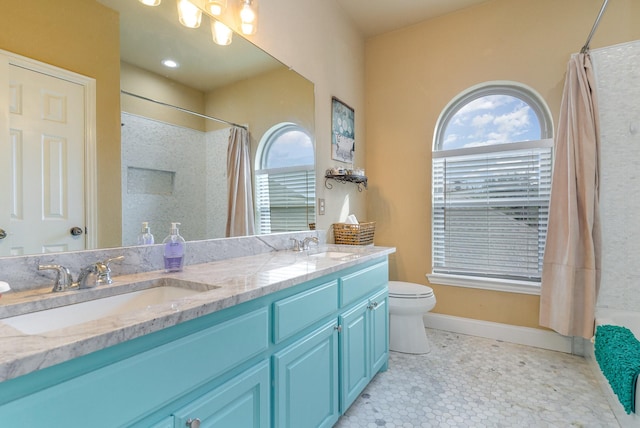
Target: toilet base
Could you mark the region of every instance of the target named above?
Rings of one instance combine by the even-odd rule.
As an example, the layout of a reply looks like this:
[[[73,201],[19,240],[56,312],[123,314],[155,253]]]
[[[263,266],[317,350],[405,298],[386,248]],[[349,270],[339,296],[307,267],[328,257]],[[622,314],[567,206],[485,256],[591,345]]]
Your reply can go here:
[[[431,351],[430,343],[427,337],[422,317],[422,315],[417,315],[407,316],[394,314],[390,314],[389,324],[390,330],[389,334],[390,342],[389,350],[403,353],[416,354],[425,354]]]

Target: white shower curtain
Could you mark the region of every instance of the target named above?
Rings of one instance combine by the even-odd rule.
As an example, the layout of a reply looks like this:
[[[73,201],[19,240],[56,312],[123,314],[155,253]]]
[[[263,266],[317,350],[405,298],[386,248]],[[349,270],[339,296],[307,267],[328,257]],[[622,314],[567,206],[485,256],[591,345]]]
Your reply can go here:
[[[230,132],[227,156],[228,207],[228,212],[226,230],[226,237],[253,235],[255,231],[251,162],[249,148],[249,135],[246,129],[238,127],[233,127]]]
[[[540,309],[540,324],[567,336],[578,336],[589,338],[593,337],[595,308],[600,280],[600,261],[601,243],[599,213],[599,157],[600,134],[593,71],[589,53],[573,54],[568,65],[557,133],[547,238],[543,264]]]

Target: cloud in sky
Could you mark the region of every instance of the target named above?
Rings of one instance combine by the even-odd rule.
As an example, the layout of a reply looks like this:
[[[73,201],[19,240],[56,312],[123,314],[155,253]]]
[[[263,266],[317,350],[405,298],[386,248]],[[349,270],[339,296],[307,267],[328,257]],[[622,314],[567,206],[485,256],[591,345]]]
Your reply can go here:
[[[540,124],[535,114],[529,105],[518,98],[506,95],[489,95],[472,101],[461,108],[450,120],[444,135],[444,149],[450,149],[535,140],[540,139]]]

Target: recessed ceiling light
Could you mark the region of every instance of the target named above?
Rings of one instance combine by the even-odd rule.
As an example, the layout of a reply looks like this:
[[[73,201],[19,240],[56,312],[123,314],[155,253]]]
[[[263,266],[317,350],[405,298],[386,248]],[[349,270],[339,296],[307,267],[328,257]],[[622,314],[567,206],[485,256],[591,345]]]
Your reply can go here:
[[[162,63],[163,65],[170,68],[176,68],[180,65],[175,61],[170,59],[166,59],[162,61]]]

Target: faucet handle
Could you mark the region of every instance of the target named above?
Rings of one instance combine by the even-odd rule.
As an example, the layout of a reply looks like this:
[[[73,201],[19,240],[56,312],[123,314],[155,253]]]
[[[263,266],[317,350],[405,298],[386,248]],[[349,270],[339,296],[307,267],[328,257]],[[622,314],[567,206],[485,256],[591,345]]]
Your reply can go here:
[[[56,292],[65,290],[73,284],[72,276],[69,269],[63,266],[59,265],[39,265],[37,270],[55,270],[57,273],[57,275],[52,291]]]
[[[303,243],[303,250],[309,250],[309,244],[310,242],[314,242],[316,245],[319,242],[317,237],[305,237]]]
[[[302,251],[302,246],[300,241],[299,241],[295,238],[291,238],[289,239],[293,241],[293,246],[292,250],[295,251]]]
[[[96,271],[97,276],[96,280],[97,284],[110,284],[113,282],[110,276],[111,272],[110,266],[110,262],[123,260],[125,257],[122,255],[117,257],[105,259],[104,261],[98,262],[95,264],[97,272]]]

